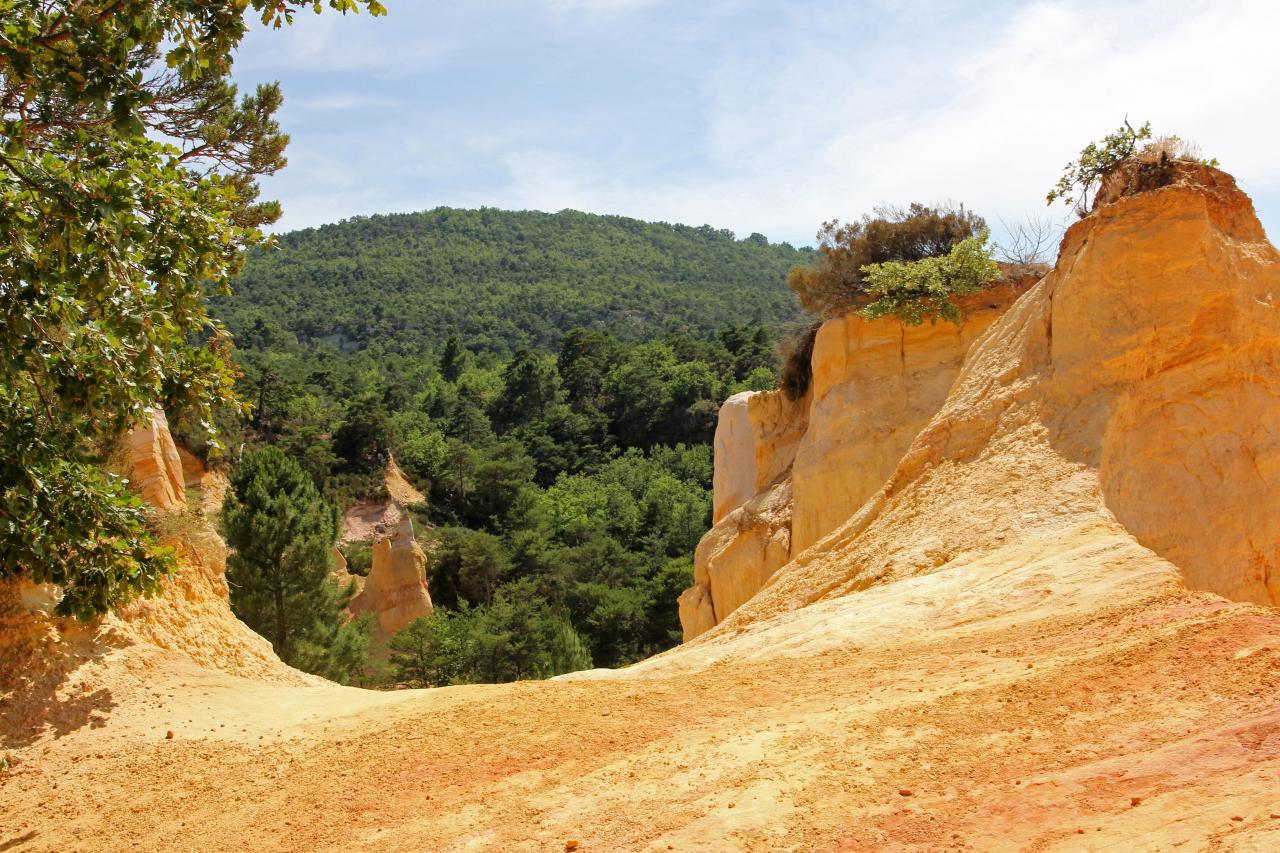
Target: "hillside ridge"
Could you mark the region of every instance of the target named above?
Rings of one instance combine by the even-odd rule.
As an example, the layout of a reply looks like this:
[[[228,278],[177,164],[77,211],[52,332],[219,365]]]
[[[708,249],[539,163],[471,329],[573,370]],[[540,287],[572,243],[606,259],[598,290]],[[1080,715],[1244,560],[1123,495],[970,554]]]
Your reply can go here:
[[[297,343],[324,342],[348,351],[378,344],[403,352],[436,347],[453,332],[471,349],[509,352],[523,346],[550,350],[573,327],[598,327],[625,340],[646,340],[677,330],[709,335],[736,323],[781,323],[795,317],[794,302],[784,280],[790,267],[810,261],[811,250],[770,242],[759,234],[738,240],[728,231],[569,211],[552,213],[440,207],[429,211],[353,218],[334,224],[280,235],[274,250],[252,252],[230,296],[213,300],[212,312],[227,324],[242,347],[254,348],[291,335]]]

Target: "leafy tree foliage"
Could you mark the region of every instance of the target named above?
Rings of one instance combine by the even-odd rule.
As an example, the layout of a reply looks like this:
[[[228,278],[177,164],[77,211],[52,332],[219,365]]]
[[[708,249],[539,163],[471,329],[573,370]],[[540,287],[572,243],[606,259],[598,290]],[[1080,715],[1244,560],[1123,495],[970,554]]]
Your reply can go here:
[[[230,80],[231,56],[247,30],[246,7],[277,26],[312,0],[0,0],[0,303],[6,321],[0,327],[0,427],[6,438],[0,448],[0,571],[62,585],[61,613],[88,617],[156,586],[173,561],[153,548],[139,505],[127,498],[122,480],[99,470],[115,439],[157,402],[195,424],[211,424],[216,403],[234,399],[224,332],[206,314],[205,299],[238,270],[243,248],[262,242],[261,226],[279,217],[278,205],[258,200],[257,178],[281,168],[286,140],[273,119],[281,94],[273,84],[242,98]],[[336,10],[382,12],[377,0],[329,0]]]
[[[1048,205],[1059,199],[1068,204],[1074,204],[1077,214],[1083,217],[1089,210],[1089,193],[1095,191],[1093,206],[1127,195],[1165,186],[1175,178],[1178,163],[1194,163],[1217,168],[1218,160],[1201,158],[1197,145],[1176,136],[1153,137],[1149,121],[1135,130],[1126,118],[1122,126],[1096,143],[1091,143],[1082,150],[1078,159],[1068,164],[1057,184],[1047,195]]]
[[[710,522],[711,441],[716,408],[724,398],[747,386],[745,376],[773,386],[772,334],[764,327],[741,323],[704,338],[675,334],[640,342],[624,342],[601,330],[570,330],[554,353],[529,348],[507,358],[458,346],[449,360],[460,366],[452,382],[441,369],[447,342],[436,350],[402,354],[376,345],[347,354],[324,342],[303,344],[288,336],[267,336],[267,348],[238,350],[248,388],[270,369],[273,406],[288,416],[242,426],[248,447],[273,445],[293,459],[327,500],[342,506],[354,500],[352,477],[376,476],[381,463],[367,448],[389,451],[429,499],[414,510],[430,556],[429,585],[440,616],[432,624],[443,647],[467,635],[465,669],[439,661],[435,674],[401,678],[428,683],[531,676],[560,669],[548,660],[584,660],[563,639],[570,630],[590,659],[601,665],[621,665],[668,647],[680,639],[675,598],[691,581],[691,552]],[[516,628],[534,624],[535,647],[527,649]],[[353,570],[363,567],[358,549],[349,548]],[[498,666],[503,654],[516,655],[517,664]],[[369,475],[349,471],[361,459]],[[377,441],[349,438],[374,433]],[[481,641],[482,628],[497,637]]]
[[[432,559],[430,578],[430,594],[435,605],[448,608],[457,607],[459,600],[485,604],[491,604],[497,587],[509,568],[509,559],[500,539],[489,533],[461,527],[440,528]]]
[[[341,223],[280,236],[277,251],[252,253],[230,296],[218,299],[212,309],[243,345],[261,320],[266,328],[279,328],[304,345],[325,340],[341,351],[352,352],[377,346],[399,354],[435,350],[453,334],[472,353],[495,352],[505,356],[523,348],[551,353],[566,333],[574,328],[598,329],[629,343],[681,331],[704,338],[734,323],[774,324],[794,316],[793,300],[782,284],[789,267],[810,261],[810,250],[734,237],[731,232],[568,211],[554,213],[439,208],[428,212],[352,218]],[[453,354],[440,365],[447,379],[461,374]]]
[[[463,607],[455,611],[443,610],[415,620],[389,640],[390,660],[399,682],[415,687],[440,686],[465,683],[510,681],[522,678],[544,677],[591,668],[593,662],[586,644],[565,617],[556,615],[524,584],[505,589],[492,605],[480,608]]]
[[[533,677],[591,665],[622,665],[679,642],[676,596],[691,582],[693,549],[710,522],[711,442],[718,405],[736,391],[775,385],[772,322],[794,313],[781,282],[785,268],[812,255],[758,237],[739,240],[724,232],[565,212],[556,215],[443,209],[423,214],[362,219],[282,237],[282,251],[251,256],[235,296],[214,307],[236,331],[244,396],[264,401],[242,435],[247,446],[277,445],[300,464],[326,499],[343,506],[366,492],[390,454],[428,500],[413,510],[430,557],[428,579],[437,614],[406,633],[393,653],[405,683],[431,684]]]
[[[347,680],[363,661],[367,647],[368,624],[346,622],[341,614],[356,588],[339,589],[332,575],[331,546],[336,537],[337,517],[332,505],[324,503],[309,476],[279,448],[268,447],[245,456],[233,475],[222,513],[222,530],[232,551],[228,559],[232,611],[250,627],[271,641],[276,652],[288,664],[338,680]]]
[[[864,308],[862,314],[872,319],[892,314],[907,325],[919,325],[927,315],[935,322],[938,317],[959,325],[963,317],[954,297],[978,291],[1001,276],[1001,272],[987,245],[988,236],[985,232],[956,244],[948,254],[909,262],[893,261],[864,267],[867,291],[874,300]]]
[[[864,268],[869,265],[895,261],[914,261],[947,254],[958,242],[986,231],[985,221],[971,211],[942,207],[934,208],[913,202],[908,208],[880,208],[875,217],[865,216],[860,220],[843,225],[835,220],[825,223],[818,234],[819,246],[816,261],[812,267],[797,266],[790,271],[787,282],[805,310],[820,315],[829,311],[858,307],[865,302],[866,286]]]

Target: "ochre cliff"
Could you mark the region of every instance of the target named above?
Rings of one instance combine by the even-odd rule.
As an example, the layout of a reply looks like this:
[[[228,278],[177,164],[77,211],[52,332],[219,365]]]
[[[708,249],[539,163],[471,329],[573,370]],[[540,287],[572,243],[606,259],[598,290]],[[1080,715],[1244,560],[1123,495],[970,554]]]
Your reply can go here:
[[[126,474],[141,497],[158,510],[167,511],[186,508],[185,476],[182,459],[168,427],[167,420],[162,410],[155,408],[147,421],[130,431],[126,438],[128,460]]]
[[[792,553],[797,555],[845,521],[888,477],[911,442],[943,404],[972,343],[1035,281],[1029,278],[1013,284],[1003,284],[961,300],[965,320],[959,326],[943,321],[908,327],[889,317],[870,322],[853,313],[823,323],[815,342],[812,363],[813,376],[808,425],[798,446],[792,475],[794,494]]]
[[[343,586],[355,580],[358,592],[347,607],[353,616],[370,615],[374,617],[373,646],[380,655],[385,652],[386,641],[415,618],[432,614],[432,606],[426,579],[427,556],[416,539],[409,507],[423,502],[426,498],[405,478],[394,457],[390,457],[384,473],[386,499],[359,503],[349,508],[344,515],[340,539],[345,542],[368,541],[372,546],[372,562],[367,578],[350,575],[342,553],[335,546],[335,576]]]
[[[808,397],[793,401],[780,391],[742,392],[728,399],[720,409],[714,440],[714,460],[733,460],[733,464],[716,463],[713,470],[713,525],[735,509],[765,491],[788,473],[795,458],[797,446],[804,434],[808,412]]]
[[[680,597],[680,616],[686,642],[711,628],[752,597],[780,567],[840,525],[882,485],[914,438],[942,406],[971,345],[1035,280],[1027,278],[998,285],[961,301],[965,320],[959,325],[943,322],[907,327],[892,318],[868,320],[853,312],[824,322],[817,333],[811,363],[813,380],[806,396],[792,402],[780,391],[738,393],[721,407],[714,445],[713,528],[700,542],[695,555],[694,585]]]
[[[88,686],[124,680],[133,690],[145,685],[148,671],[174,666],[206,668],[237,676],[288,684],[309,684],[318,681],[288,668],[277,659],[269,643],[237,620],[230,610],[226,574],[226,546],[213,528],[212,515],[220,505],[226,478],[206,470],[200,460],[175,445],[163,413],[158,411],[127,436],[120,467],[133,486],[155,510],[160,542],[177,550],[180,570],[165,580],[161,594],[128,604],[119,611],[88,625],[54,616],[57,588],[20,582],[0,583],[0,696],[8,696],[0,734],[24,727],[33,732],[66,724],[68,716],[90,715],[110,697]]]
[[[379,646],[417,617],[431,615],[432,607],[426,580],[426,555],[416,540],[410,515],[403,511],[390,531],[376,534],[373,540],[372,566],[359,594],[350,602],[349,609],[355,615],[371,614],[375,617],[374,638]]]
[[[1264,238],[1247,200],[1222,173],[1205,171],[1100,208],[1068,231],[1056,268],[974,338],[943,400],[858,508],[775,571],[760,590],[692,642],[631,667],[539,682],[377,693],[242,677],[174,653],[144,658],[138,676],[85,662],[55,686],[30,678],[0,704],[11,770],[0,771],[1,847],[42,850],[171,846],[227,850],[1009,851],[1280,850],[1280,614],[1274,606],[1278,450],[1270,429],[1280,412],[1280,256]],[[782,518],[795,480],[756,462],[752,494],[717,518],[717,527],[758,501],[756,516]],[[768,550],[782,526],[768,519],[753,538],[725,535],[721,552]],[[69,628],[50,648],[85,650]]]
[[[1280,603],[1275,570],[1280,554],[1280,443],[1271,427],[1280,417],[1280,256],[1267,241],[1249,202],[1227,175],[1204,168],[1168,188],[1119,199],[1072,227],[1065,236],[1057,266],[977,342],[944,405],[873,494],[830,537],[775,574],[773,584],[738,614],[738,624],[826,597],[937,569],[1033,539],[1046,527],[1078,526],[1153,551],[1173,564],[1187,586],[1262,605]]]

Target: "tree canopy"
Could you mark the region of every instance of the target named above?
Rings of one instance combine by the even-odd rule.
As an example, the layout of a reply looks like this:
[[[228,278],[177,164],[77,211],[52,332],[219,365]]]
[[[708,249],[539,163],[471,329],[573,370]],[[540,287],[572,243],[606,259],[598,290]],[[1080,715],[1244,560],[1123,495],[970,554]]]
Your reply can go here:
[[[999,266],[992,258],[987,244],[988,234],[984,233],[960,241],[945,255],[929,257],[914,261],[894,261],[869,265],[863,269],[868,294],[873,300],[862,310],[863,316],[873,319],[891,314],[907,325],[920,325],[926,316],[935,321],[940,318],[959,325],[963,317],[954,297],[976,292],[1002,275]]]
[[[810,261],[813,252],[761,239],[738,239],[729,231],[582,213],[440,208],[418,213],[369,216],[279,236],[277,250],[252,252],[230,295],[215,300],[212,310],[236,336],[237,345],[326,342],[347,353],[378,345],[401,354],[434,349],[454,333],[469,350],[509,355],[520,349],[553,351],[567,332],[577,327],[605,331],[625,342],[643,341],[678,331],[705,338],[733,324],[752,323],[772,326],[795,317],[794,301],[783,284],[789,267]],[[449,352],[445,354],[446,373],[454,370]]]
[[[379,342],[346,354],[325,341],[304,345],[283,336],[252,342],[238,352],[245,396],[261,397],[266,408],[251,419],[225,421],[230,446],[275,447],[295,461],[329,502],[344,508],[360,498],[380,496],[381,468],[390,456],[428,499],[411,510],[429,558],[428,583],[439,617],[404,640],[414,673],[401,673],[405,683],[531,677],[588,659],[599,665],[620,665],[668,647],[680,639],[675,597],[691,583],[693,548],[710,523],[711,442],[718,405],[736,391],[774,387],[773,334],[767,327],[739,323],[706,338],[677,333],[632,343],[597,329],[569,329],[557,349],[524,348],[508,356],[467,349],[458,338],[443,338],[432,348],[404,354]],[[420,654],[427,635],[453,650],[425,677]],[[352,571],[364,571],[363,549],[349,547]],[[509,644],[518,664],[499,664]]]
[[[281,168],[286,140],[273,118],[281,96],[273,84],[242,98],[229,78],[233,52],[247,31],[246,7],[275,27],[290,20],[295,10],[322,6],[309,0],[0,0],[0,300],[6,320],[0,330],[0,428],[7,438],[0,446],[0,571],[62,585],[61,613],[89,617],[141,592],[153,590],[172,563],[150,543],[140,505],[129,499],[123,480],[100,470],[114,440],[157,402],[195,424],[208,424],[217,401],[235,400],[225,334],[207,315],[205,300],[238,270],[243,249],[262,242],[261,226],[279,217],[278,205],[258,200],[257,178]],[[378,0],[328,0],[334,10],[383,13]]]

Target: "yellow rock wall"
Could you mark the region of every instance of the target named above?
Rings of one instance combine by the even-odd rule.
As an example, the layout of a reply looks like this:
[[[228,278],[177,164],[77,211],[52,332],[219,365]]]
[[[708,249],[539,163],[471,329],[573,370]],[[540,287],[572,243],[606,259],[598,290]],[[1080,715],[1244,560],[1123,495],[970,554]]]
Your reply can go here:
[[[147,421],[130,432],[126,439],[128,453],[127,474],[133,486],[149,504],[162,511],[186,508],[184,465],[169,430],[165,413],[156,407]]]
[[[390,534],[376,538],[373,543],[372,566],[360,592],[350,603],[349,608],[354,615],[372,614],[376,617],[375,638],[384,642],[418,616],[429,616],[433,609],[426,581],[426,555],[415,539],[409,514],[403,513]]]
[[[215,517],[227,484],[221,473],[207,471],[201,460],[176,446],[162,412],[156,410],[152,418],[127,436],[121,472],[154,508],[159,541],[178,552],[178,570],[166,579],[158,595],[127,604],[115,612],[87,624],[55,616],[59,588],[15,579],[0,583],[0,708],[0,738],[7,732],[28,732],[83,724],[87,708],[110,709],[113,694],[139,690],[146,694],[151,672],[202,668],[238,677],[295,685],[320,683],[320,679],[292,670],[279,660],[269,643],[238,620],[231,611],[226,573],[227,547],[216,532]],[[194,509],[188,509],[187,494],[192,494]]]
[[[890,317],[869,321],[854,313],[829,320],[819,329],[812,358],[813,378],[807,428],[797,446],[792,473],[794,500],[792,524],[792,554],[798,554],[840,525],[881,486],[918,433],[942,406],[971,345],[1026,287],[1022,286],[999,287],[964,300],[964,322],[959,326],[945,321],[908,327]]]
[[[988,565],[1012,570],[1051,552],[1062,562],[1078,561],[1136,584],[1140,575],[1166,572],[1186,586],[1243,602],[1280,605],[1276,568],[1280,554],[1280,445],[1274,425],[1280,422],[1280,254],[1268,243],[1247,199],[1222,172],[1200,170],[1169,187],[1118,199],[1075,225],[1067,232],[1056,268],[1015,303],[973,346],[942,408],[921,431],[880,487],[837,529],[774,573],[765,589],[731,614],[729,630],[813,603],[958,565]],[[1017,592],[1034,597],[1055,586],[1063,568]]]
[[[1000,286],[962,300],[965,318],[960,326],[945,322],[908,327],[889,317],[871,321],[853,313],[826,321],[819,330],[812,355],[812,386],[803,400],[791,401],[780,391],[739,393],[721,407],[715,438],[713,527],[696,549],[694,585],[682,595],[678,606],[686,642],[715,626],[759,591],[779,568],[847,520],[883,484],[913,440],[944,403],[970,346],[1033,282],[1028,280]]]
[[[713,525],[731,512],[768,488],[788,472],[795,456],[798,444],[804,434],[807,416],[807,398],[792,402],[780,391],[742,392],[731,397],[723,404],[719,412],[714,440],[713,501]]]

